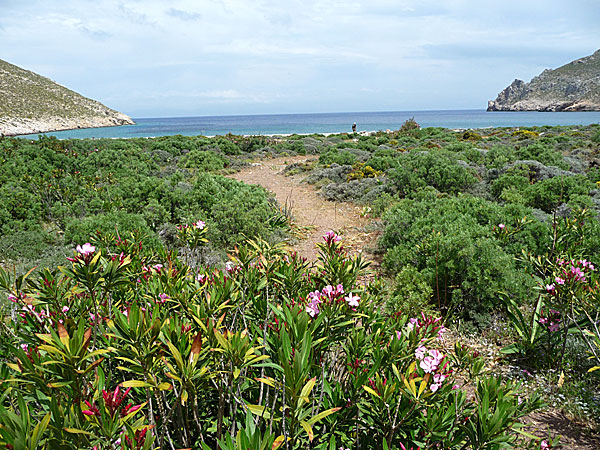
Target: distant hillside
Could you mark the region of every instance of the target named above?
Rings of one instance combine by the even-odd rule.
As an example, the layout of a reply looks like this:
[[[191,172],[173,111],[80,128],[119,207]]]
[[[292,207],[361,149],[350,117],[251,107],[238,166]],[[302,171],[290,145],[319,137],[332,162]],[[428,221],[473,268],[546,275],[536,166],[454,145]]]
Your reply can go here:
[[[487,111],[600,111],[600,49],[592,55],[576,60],[554,70],[547,69],[527,83],[518,79],[502,91],[494,101],[489,100]]]
[[[13,135],[45,132],[79,128],[88,128],[134,124],[131,118],[121,113],[111,109],[96,101],[89,99],[58,84],[47,78],[0,60],[0,133],[4,135]]]

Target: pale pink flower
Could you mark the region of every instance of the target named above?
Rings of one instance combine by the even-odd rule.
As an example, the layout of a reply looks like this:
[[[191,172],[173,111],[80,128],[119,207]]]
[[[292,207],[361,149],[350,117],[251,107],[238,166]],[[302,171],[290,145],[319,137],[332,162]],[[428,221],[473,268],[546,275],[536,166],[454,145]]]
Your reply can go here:
[[[444,355],[440,352],[438,350],[432,349],[434,350],[429,350],[429,355],[434,358],[437,362],[438,365],[444,358]]]
[[[432,383],[430,387],[431,391],[435,393],[441,386],[441,384],[439,383]]]
[[[325,287],[324,287],[322,292],[329,297],[331,297],[334,292],[334,290],[333,286],[329,285]]]
[[[446,328],[443,326],[442,325],[438,331],[438,338],[439,340],[443,340],[443,335],[446,331]]]
[[[542,440],[540,444],[540,449],[543,450],[547,450],[551,448],[548,443],[547,440]]]
[[[555,280],[556,283],[560,285],[564,285],[565,281],[565,280],[559,277],[556,277]]]
[[[310,316],[314,318],[315,316],[319,314],[319,312],[318,303],[314,302],[310,302],[306,307],[306,311]]]
[[[349,295],[345,297],[345,301],[347,302],[350,307],[358,307],[360,298],[359,296],[354,296],[351,292]]]
[[[498,225],[498,229],[499,227],[502,231],[505,227],[505,224],[501,223]]]
[[[402,336],[402,333],[400,331],[396,331],[396,336],[398,340],[401,340]]]
[[[336,294],[340,294],[338,295],[344,294],[344,289],[342,284],[338,284],[336,288]]]
[[[555,285],[553,284],[549,284],[545,286],[546,291],[550,293],[553,293],[555,290]]]
[[[202,274],[198,273],[200,274],[197,274],[196,279],[198,282],[203,283],[206,281],[206,275]]]
[[[415,351],[415,355],[416,359],[421,360],[424,358],[426,353],[427,353],[427,349],[423,346],[419,346]]]
[[[62,307],[62,312],[64,313],[68,312],[70,308],[69,307],[65,305],[65,306]]]
[[[436,370],[438,366],[438,362],[433,357],[429,356],[427,356],[420,362],[420,366],[424,371],[426,373],[432,373]]]
[[[87,256],[95,252],[96,248],[89,243],[86,243],[82,246],[77,244],[76,251],[79,253],[84,256]]]
[[[198,222],[193,223],[193,224],[196,229],[200,229],[200,230],[204,229],[205,226],[205,222],[201,220],[196,221]]]

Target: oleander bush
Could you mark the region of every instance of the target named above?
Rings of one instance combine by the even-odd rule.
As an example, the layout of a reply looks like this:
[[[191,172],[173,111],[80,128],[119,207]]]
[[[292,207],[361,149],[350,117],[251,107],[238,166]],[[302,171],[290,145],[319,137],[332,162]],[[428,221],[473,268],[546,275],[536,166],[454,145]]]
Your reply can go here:
[[[238,248],[224,270],[202,265],[193,251],[206,244],[206,225],[201,221],[179,227],[178,235],[187,251],[181,257],[167,249],[149,252],[141,239],[109,237],[79,246],[63,267],[15,278],[0,270],[0,286],[9,294],[14,320],[2,322],[0,337],[0,383],[3,393],[0,404],[0,447],[14,449],[137,449],[170,448],[232,449],[378,448],[510,449],[520,445],[519,419],[542,405],[538,396],[522,394],[519,386],[487,374],[482,360],[471,349],[457,344],[453,350],[443,350],[444,327],[439,319],[421,313],[414,318],[396,311],[385,313],[378,289],[359,285],[357,280],[367,266],[359,257],[350,258],[335,232],[325,235],[314,267],[301,258],[258,239]],[[474,396],[467,395],[465,383],[475,385]]]

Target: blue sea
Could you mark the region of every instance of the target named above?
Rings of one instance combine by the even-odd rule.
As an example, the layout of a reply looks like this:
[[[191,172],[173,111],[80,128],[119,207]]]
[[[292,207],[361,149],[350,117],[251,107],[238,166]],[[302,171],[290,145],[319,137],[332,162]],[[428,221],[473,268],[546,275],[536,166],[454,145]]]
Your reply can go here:
[[[88,129],[81,129],[47,133],[61,139],[76,138],[120,138],[151,137],[171,135],[197,135],[212,136],[230,133],[238,135],[258,135],[328,133],[351,132],[351,125],[356,122],[358,131],[394,130],[399,128],[403,122],[412,117],[423,127],[443,127],[452,129],[498,127],[521,127],[551,125],[586,125],[600,122],[600,112],[487,112],[483,110],[442,110],[436,111],[357,112],[296,114],[248,115],[152,118],[134,118],[136,125]],[[27,135],[34,138],[38,135]]]

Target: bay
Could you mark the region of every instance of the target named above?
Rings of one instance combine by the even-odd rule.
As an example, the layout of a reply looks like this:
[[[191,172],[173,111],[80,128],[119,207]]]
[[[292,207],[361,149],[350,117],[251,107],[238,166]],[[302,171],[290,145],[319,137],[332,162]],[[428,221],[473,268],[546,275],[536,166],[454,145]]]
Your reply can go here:
[[[356,122],[358,131],[397,130],[408,118],[414,118],[423,127],[442,127],[456,129],[498,127],[524,127],[550,125],[586,125],[600,122],[600,112],[487,112],[483,110],[441,110],[435,111],[352,112],[332,113],[248,115],[181,117],[149,118],[136,118],[136,125],[100,128],[70,130],[58,132],[44,133],[61,139],[78,138],[120,138],[153,137],[179,134],[189,136],[197,135],[212,136],[230,133],[238,135],[255,135],[329,133],[351,132],[351,125]],[[37,134],[24,137],[37,138]]]

